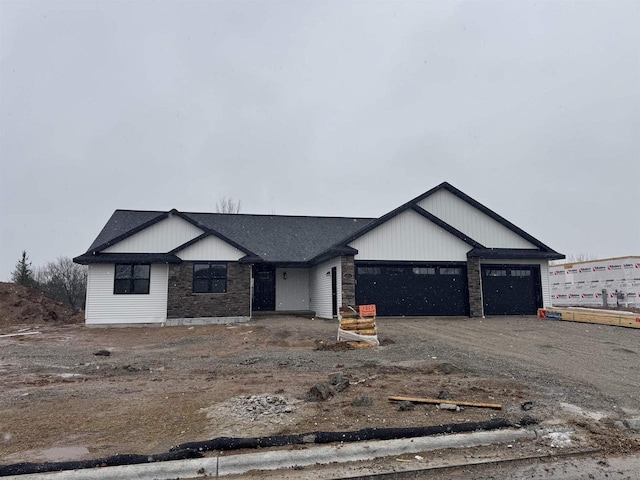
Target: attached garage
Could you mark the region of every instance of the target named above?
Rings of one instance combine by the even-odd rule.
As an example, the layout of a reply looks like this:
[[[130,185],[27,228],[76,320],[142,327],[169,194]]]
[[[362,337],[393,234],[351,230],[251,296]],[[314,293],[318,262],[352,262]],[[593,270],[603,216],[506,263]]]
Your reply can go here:
[[[482,275],[482,291],[484,311],[485,315],[534,315],[538,309],[543,305],[540,269],[539,265],[516,265],[484,264],[481,269]]]
[[[378,316],[468,316],[469,312],[466,264],[454,263],[414,263],[410,264],[394,263],[364,263],[356,262],[356,304],[376,304]]]

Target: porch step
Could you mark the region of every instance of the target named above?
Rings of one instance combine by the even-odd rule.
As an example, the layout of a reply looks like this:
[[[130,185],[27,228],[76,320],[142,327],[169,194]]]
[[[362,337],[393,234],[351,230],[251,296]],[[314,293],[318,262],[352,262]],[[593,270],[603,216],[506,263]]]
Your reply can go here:
[[[301,316],[299,317],[311,318],[315,317],[315,311],[305,310],[282,310],[280,311],[252,311],[252,317],[278,316],[282,315]]]

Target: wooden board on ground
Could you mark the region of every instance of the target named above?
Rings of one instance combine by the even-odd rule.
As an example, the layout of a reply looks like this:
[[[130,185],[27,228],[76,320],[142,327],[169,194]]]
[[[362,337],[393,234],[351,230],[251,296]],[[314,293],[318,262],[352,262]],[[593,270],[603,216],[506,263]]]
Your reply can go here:
[[[538,317],[544,319],[569,321],[589,323],[637,328],[640,328],[640,315],[629,312],[600,311],[596,309],[580,308],[553,308],[544,308],[538,309]]]
[[[429,398],[414,397],[396,396],[389,396],[388,399],[390,401],[407,401],[417,403],[440,404],[454,404],[460,406],[476,407],[480,408],[501,409],[503,405],[499,404],[487,403],[463,401],[457,400],[448,400]]]

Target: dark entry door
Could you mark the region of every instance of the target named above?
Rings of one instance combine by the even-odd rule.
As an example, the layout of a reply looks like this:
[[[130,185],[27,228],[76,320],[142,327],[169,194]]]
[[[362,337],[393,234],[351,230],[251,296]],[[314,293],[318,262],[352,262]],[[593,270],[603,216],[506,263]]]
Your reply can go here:
[[[332,299],[332,315],[335,317],[338,313],[337,290],[337,267],[332,267],[331,272]]]
[[[540,277],[540,270],[538,265],[482,265],[482,286],[484,309],[485,315],[535,315],[538,308],[542,307],[542,295]]]
[[[275,311],[275,267],[271,265],[253,265],[253,272],[254,283],[253,296],[253,310],[260,311]]]
[[[356,264],[356,304],[375,304],[378,316],[463,316],[469,313],[466,274],[466,266],[461,264]]]

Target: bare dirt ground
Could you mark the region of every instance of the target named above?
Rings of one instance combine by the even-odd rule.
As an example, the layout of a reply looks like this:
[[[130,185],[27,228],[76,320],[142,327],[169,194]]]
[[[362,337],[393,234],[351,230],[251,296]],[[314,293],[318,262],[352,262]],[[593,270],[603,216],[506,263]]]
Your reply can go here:
[[[346,350],[335,344],[336,322],[292,317],[270,317],[245,324],[155,328],[89,329],[81,325],[37,324],[39,335],[0,337],[0,465],[18,462],[94,458],[119,453],[160,453],[179,443],[223,436],[256,436],[324,430],[331,431],[378,427],[424,426],[505,417],[517,422],[526,413],[547,424],[569,426],[581,432],[577,444],[624,454],[638,449],[637,438],[613,423],[638,414],[640,330],[518,317],[482,319],[448,318],[378,319],[382,348]],[[390,395],[433,397],[503,404],[502,411],[467,407],[458,412],[442,411],[432,405],[418,406],[412,411],[401,411],[386,399]],[[303,399],[313,385],[326,381],[332,372],[343,372],[350,385],[325,401],[309,402]],[[3,325],[0,334],[14,333],[34,325]],[[538,451],[553,448],[549,442],[535,446]],[[523,402],[531,402],[531,410],[523,411]],[[101,350],[109,351],[109,356],[94,355]]]

